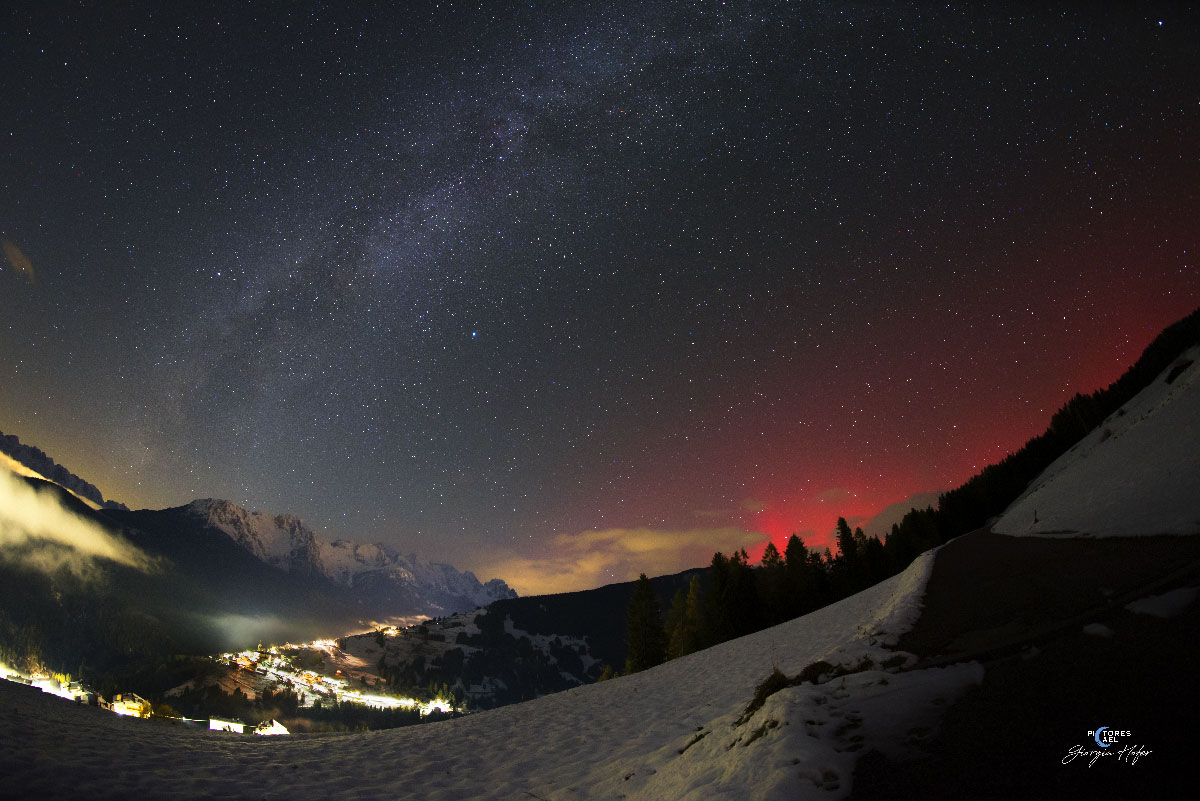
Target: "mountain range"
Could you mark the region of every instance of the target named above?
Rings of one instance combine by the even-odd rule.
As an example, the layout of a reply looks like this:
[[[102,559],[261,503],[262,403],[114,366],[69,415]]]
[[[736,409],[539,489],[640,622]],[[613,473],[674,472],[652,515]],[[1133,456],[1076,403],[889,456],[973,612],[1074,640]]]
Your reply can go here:
[[[1200,649],[1200,495],[1200,316],[1192,316],[1186,343],[1169,349],[1147,379],[1032,478],[987,527],[959,533],[920,555],[901,573],[807,615],[617,679],[594,683],[443,724],[332,737],[294,737],[253,744],[105,715],[1,682],[0,773],[21,798],[184,794],[190,797],[387,797],[419,794],[421,798],[854,798],[1190,797],[1188,730],[1200,697],[1193,674]],[[93,511],[55,484],[29,482],[157,559],[152,572],[117,563],[107,568],[105,594],[73,591],[69,572],[39,573],[46,584],[16,589],[10,575],[0,575],[0,636],[35,595],[58,612],[58,640],[84,629],[99,628],[110,651],[136,652],[153,626],[172,624],[157,606],[169,594],[174,609],[301,609],[341,614],[366,576],[388,576],[403,560],[324,542],[292,517],[272,518],[212,500],[161,511]],[[533,639],[555,646],[557,660],[598,658],[590,634],[557,643],[539,630],[558,631],[597,605],[594,594],[501,600],[469,621],[432,621],[424,633],[445,661],[460,646],[485,650],[488,631],[520,631],[529,643],[515,659],[540,661]],[[347,649],[360,663],[395,673],[414,664],[379,632]],[[604,588],[618,604],[625,588]]]
[[[206,526],[220,531],[262,562],[291,574],[322,577],[350,590],[359,601],[390,616],[434,615],[486,606],[496,600],[518,597],[501,578],[481,583],[473,573],[459,571],[449,564],[428,562],[413,554],[403,555],[382,543],[365,544],[344,540],[326,541],[294,515],[284,514],[272,516],[256,511],[249,511],[227,500],[202,499],[169,511],[199,521]]]
[[[0,772],[19,797],[133,796],[344,798],[352,797],[646,799],[781,798],[963,799],[1134,797],[1191,798],[1189,729],[1200,695],[1194,676],[1200,619],[1200,450],[1200,347],[1172,352],[1152,378],[1035,477],[993,522],[922,553],[901,573],[807,615],[611,681],[596,682],[448,723],[335,736],[266,738],[256,743],[112,716],[66,703],[17,684],[0,683]],[[157,512],[103,513],[122,520],[135,545],[161,540],[163,555],[183,543],[245,574],[223,578],[238,587],[261,580],[265,598],[290,586],[336,587],[319,543],[289,524],[224,507],[214,520],[208,504]],[[560,611],[582,599],[549,597],[498,601],[486,616],[430,623],[424,634],[444,660],[461,647],[487,646],[480,636],[525,618],[526,640],[545,639],[534,628],[558,629]],[[345,645],[360,667],[379,658],[380,670],[406,670],[413,664],[379,633]],[[557,658],[582,657],[579,641],[563,642]],[[0,576],[0,611],[13,612],[8,585]],[[540,659],[530,643],[518,659]],[[188,575],[179,572],[178,593],[188,590]]]
[[[21,443],[16,435],[6,435],[0,432],[0,454],[4,454],[19,464],[68,490],[77,496],[96,505],[108,508],[123,509],[127,508],[121,503],[111,500],[105,500],[98,488],[78,476],[64,466],[57,463],[40,449],[34,446]]]
[[[379,622],[471,610],[516,595],[501,579],[482,583],[472,573],[400,553],[384,545],[325,540],[296,517],[248,511],[229,501],[207,499],[163,510],[94,509],[62,486],[35,476],[17,476],[4,469],[0,517],[0,661],[46,667],[87,677],[97,685],[138,675],[151,686],[172,681],[163,671],[173,655],[206,654],[252,646],[259,642],[299,642],[361,630]],[[71,534],[38,530],[50,518],[64,521]],[[37,510],[22,518],[22,507]],[[79,549],[91,542],[90,556]]]

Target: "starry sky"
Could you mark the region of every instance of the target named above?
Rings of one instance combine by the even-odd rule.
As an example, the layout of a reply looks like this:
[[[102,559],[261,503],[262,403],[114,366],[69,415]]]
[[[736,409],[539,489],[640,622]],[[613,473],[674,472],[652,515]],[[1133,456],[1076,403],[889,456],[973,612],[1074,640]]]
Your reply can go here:
[[[823,547],[838,515],[874,530],[1024,443],[1068,397],[1112,382],[1161,328],[1200,305],[1200,47],[1200,14],[1183,3],[1041,9],[1041,4],[908,4],[800,2],[304,3],[120,4],[15,1],[0,12],[0,430],[22,437],[130,507],[167,507],[216,496],[266,511],[296,513],[331,537],[375,541],[510,581],[521,593],[575,589],[708,563],[713,550],[760,549],[795,532]]]

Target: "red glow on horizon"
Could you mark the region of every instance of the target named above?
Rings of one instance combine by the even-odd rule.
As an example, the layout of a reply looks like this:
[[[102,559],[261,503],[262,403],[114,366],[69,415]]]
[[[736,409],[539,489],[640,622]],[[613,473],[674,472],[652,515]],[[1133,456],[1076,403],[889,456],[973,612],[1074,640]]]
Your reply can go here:
[[[798,535],[810,551],[836,550],[835,531],[838,518],[845,518],[853,528],[862,527],[891,504],[903,500],[869,490],[844,490],[830,494],[834,497],[817,497],[805,500],[768,504],[760,511],[750,515],[746,522],[747,527],[764,533],[780,552],[784,553],[788,541],[793,534]],[[747,550],[752,565],[759,562],[766,547],[765,540],[761,545]]]

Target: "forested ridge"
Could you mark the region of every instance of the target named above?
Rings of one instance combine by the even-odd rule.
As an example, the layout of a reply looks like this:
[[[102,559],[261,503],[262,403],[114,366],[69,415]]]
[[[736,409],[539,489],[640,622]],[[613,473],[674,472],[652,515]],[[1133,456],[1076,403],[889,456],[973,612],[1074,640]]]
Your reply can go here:
[[[920,553],[981,527],[1005,510],[1047,467],[1137,395],[1172,366],[1164,380],[1171,382],[1186,365],[1178,362],[1185,350],[1200,343],[1200,312],[1199,308],[1161,332],[1131,367],[1109,387],[1074,396],[1053,415],[1046,430],[1000,461],[985,468],[958,487],[940,495],[936,508],[912,509],[881,539],[850,528],[844,517],[837,520],[835,552],[810,550],[797,535],[791,535],[782,553],[770,542],[758,567],[751,566],[745,549],[728,556],[718,551],[704,574],[693,576],[688,590],[678,590],[664,614],[643,573],[628,604],[626,672],[636,671],[793,618],[846,597],[904,570]]]

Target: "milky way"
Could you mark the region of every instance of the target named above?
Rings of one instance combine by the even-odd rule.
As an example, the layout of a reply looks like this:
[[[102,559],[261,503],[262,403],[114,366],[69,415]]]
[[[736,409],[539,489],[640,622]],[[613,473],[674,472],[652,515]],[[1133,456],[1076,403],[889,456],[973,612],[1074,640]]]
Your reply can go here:
[[[964,5],[894,9],[827,3],[487,3],[341,9],[339,5],[217,4],[193,11],[12,4],[1,16],[0,229],[8,256],[0,273],[0,430],[21,436],[130,506],[171,506],[209,495],[303,518],[334,536],[384,541],[534,590],[573,587],[704,562],[710,553],[800,534],[822,547],[838,514],[865,523],[892,504],[925,503],[1036,434],[1063,400],[1112,381],[1162,327],[1198,306],[1200,16],[1176,4],[1099,14]]]

